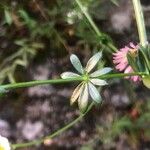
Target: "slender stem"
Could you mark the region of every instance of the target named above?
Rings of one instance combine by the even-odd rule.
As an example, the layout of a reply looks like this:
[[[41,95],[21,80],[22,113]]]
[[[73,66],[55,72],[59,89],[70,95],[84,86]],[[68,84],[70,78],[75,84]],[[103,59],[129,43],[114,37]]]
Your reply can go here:
[[[122,78],[128,76],[137,76],[135,75],[142,76],[148,74],[144,72],[136,72],[134,73],[124,73],[110,74],[104,75],[99,77],[100,79],[104,79],[117,78]]]
[[[147,38],[145,26],[144,18],[142,9],[141,5],[140,0],[132,0],[135,13],[136,20],[137,24],[138,31],[140,42],[141,45],[144,46],[147,44]]]
[[[74,78],[70,79],[72,78],[68,79],[57,79],[43,80],[37,80],[26,82],[15,83],[9,84],[4,85],[0,86],[0,88],[3,88],[7,90],[19,88],[30,87],[39,85],[52,84],[56,84],[67,83],[77,81],[81,81],[83,80],[82,77],[77,77],[79,78]]]
[[[99,37],[103,36],[103,34],[96,25],[87,11],[80,1],[81,0],[75,0],[77,4],[87,19],[95,32]],[[107,46],[113,50],[114,52],[118,49],[110,42],[109,43],[108,41]]]
[[[76,81],[80,82],[78,81],[82,81],[84,80],[83,77],[79,77],[77,78],[63,79],[59,79],[43,80],[38,80],[26,82],[15,83],[2,85],[1,84],[0,89],[11,90],[11,89],[22,88],[35,86],[39,85],[52,84],[56,84],[67,83]],[[126,74],[122,73],[112,74],[103,75],[98,78],[102,79],[117,78],[121,78],[127,76],[131,76],[140,75],[138,76],[146,75],[146,73],[142,72],[138,72],[136,73],[130,73]]]
[[[102,34],[96,25],[93,21],[92,19],[85,8],[80,1],[81,0],[75,0],[78,5],[85,16],[88,20],[91,25],[98,36],[102,36]]]
[[[77,123],[90,111],[94,104],[95,103],[91,103],[89,107],[88,108],[85,113],[79,115],[79,117],[78,117],[74,120],[60,129],[50,135],[47,136],[41,139],[36,140],[29,142],[24,143],[12,144],[12,147],[14,150],[18,148],[25,147],[29,147],[35,145],[41,144],[42,143],[47,139],[51,139],[57,136],[58,135],[59,135],[63,132],[70,128]]]
[[[16,144],[12,144],[12,147],[14,150],[18,148],[25,147],[29,147],[35,145],[37,145],[43,143],[43,141],[47,139],[51,139],[65,131],[81,120],[90,110],[94,104],[95,103],[91,103],[91,105],[90,105],[85,113],[79,115],[79,117],[78,117],[74,120],[62,128],[53,133],[52,134],[45,137],[41,139],[39,139],[29,142]],[[25,87],[33,86],[37,85],[46,84],[55,84],[67,82],[77,81],[81,81],[84,79],[80,77],[81,78],[67,79],[60,79],[50,80],[34,81],[18,83],[12,84],[3,85],[0,87],[7,89],[11,89]],[[141,76],[146,74],[147,73],[139,72],[137,73],[132,73],[126,74],[122,73],[116,74],[109,74],[98,77],[101,79],[116,78],[118,78],[128,76],[132,76],[139,75]]]

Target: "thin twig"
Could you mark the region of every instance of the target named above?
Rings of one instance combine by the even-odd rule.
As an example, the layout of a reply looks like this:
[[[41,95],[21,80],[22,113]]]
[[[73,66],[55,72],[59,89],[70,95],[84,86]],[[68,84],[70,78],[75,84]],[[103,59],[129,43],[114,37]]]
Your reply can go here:
[[[91,103],[85,113],[79,115],[79,117],[78,117],[74,120],[60,129],[53,133],[41,139],[36,140],[29,142],[24,143],[12,144],[12,148],[15,149],[13,150],[24,147],[28,147],[41,144],[42,143],[47,139],[51,139],[57,136],[58,135],[59,135],[63,132],[67,130],[80,121],[81,121],[82,118],[90,111],[94,104],[95,103]]]
[[[141,4],[140,1],[141,0],[132,0],[135,13],[135,15],[138,31],[140,43],[143,47],[144,46],[147,44],[147,38],[145,26],[144,17]]]

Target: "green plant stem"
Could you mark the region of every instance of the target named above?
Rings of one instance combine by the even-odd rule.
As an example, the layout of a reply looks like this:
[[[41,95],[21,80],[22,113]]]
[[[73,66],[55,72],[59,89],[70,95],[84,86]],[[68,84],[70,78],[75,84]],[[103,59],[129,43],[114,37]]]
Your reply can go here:
[[[140,76],[147,75],[147,73],[143,72],[138,72],[134,73],[124,73],[110,74],[104,75],[99,77],[100,79],[104,79],[117,78],[122,78],[128,76],[136,76],[136,75]]]
[[[61,84],[66,83],[77,81],[81,81],[83,80],[82,77],[78,77],[80,78],[74,78],[70,79],[72,78],[68,79],[57,79],[43,80],[37,80],[26,82],[15,83],[3,85],[1,86],[0,87],[5,89],[8,90],[12,89],[21,88],[30,87],[39,85],[52,84],[59,84],[63,83]]]
[[[15,149],[24,147],[28,147],[41,144],[42,143],[47,139],[51,139],[55,137],[65,131],[70,128],[77,123],[90,111],[94,104],[95,103],[91,103],[89,107],[88,108],[85,113],[79,115],[79,117],[78,117],[74,120],[68,124],[66,125],[62,128],[53,133],[52,134],[45,137],[41,139],[36,140],[29,142],[24,143],[12,144],[12,148],[15,150]]]
[[[39,80],[26,82],[14,83],[2,85],[0,87],[2,89],[9,90],[18,88],[22,88],[35,86],[39,85],[52,84],[59,84],[72,82],[79,81],[77,82],[85,80],[82,78],[84,77],[79,77],[77,78],[63,79],[59,79],[43,80]],[[139,75],[139,76],[146,75],[146,73],[142,72],[136,72],[138,73],[133,73],[123,74],[125,73],[109,74],[98,77],[101,79],[117,78],[120,78],[128,76],[132,76]]]
[[[75,0],[77,4],[87,19],[95,32],[96,33],[98,37],[102,37],[103,35],[102,31],[101,33],[98,27],[96,25],[87,11],[80,1],[81,0]],[[110,42],[108,42],[107,45],[110,49],[112,49],[113,52],[117,51],[117,48]]]
[[[140,43],[143,47],[144,46],[147,44],[147,38],[145,26],[144,18],[142,9],[141,5],[140,0],[132,0],[135,13],[135,15],[138,31]]]
[[[52,134],[40,139],[35,140],[30,142],[14,144],[12,144],[12,147],[14,150],[18,148],[24,147],[28,147],[36,145],[38,145],[44,142],[44,140],[48,139],[52,139],[53,138],[70,128],[82,119],[91,109],[94,104],[95,103],[91,103],[91,105],[90,105],[85,113],[81,114],[74,120],[62,128],[53,133]],[[60,79],[48,80],[34,81],[18,83],[3,85],[1,87],[9,90],[11,89],[27,87],[38,85],[49,84],[53,84],[64,83],[76,81],[82,81],[83,79],[81,76],[80,78],[68,79]],[[140,72],[136,73],[132,73],[126,74],[122,73],[116,74],[109,74],[98,77],[101,79],[118,78],[124,77],[127,76],[132,76],[139,75],[141,76],[146,74],[147,73]]]

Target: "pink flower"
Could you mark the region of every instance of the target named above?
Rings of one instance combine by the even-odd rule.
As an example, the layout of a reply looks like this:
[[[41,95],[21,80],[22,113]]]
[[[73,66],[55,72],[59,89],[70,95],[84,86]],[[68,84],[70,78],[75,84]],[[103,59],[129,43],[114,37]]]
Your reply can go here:
[[[129,48],[128,46],[124,46],[126,47],[120,49],[120,50],[115,53],[113,53],[113,62],[116,66],[115,67],[117,70],[122,71],[125,73],[134,73],[134,71],[131,66],[130,66],[128,62],[127,55],[129,52],[134,55],[137,54],[139,46],[138,45],[134,45],[134,44],[130,42],[129,44]],[[140,80],[140,77],[138,76],[130,76],[132,77],[127,77],[125,78],[129,78],[135,82]]]

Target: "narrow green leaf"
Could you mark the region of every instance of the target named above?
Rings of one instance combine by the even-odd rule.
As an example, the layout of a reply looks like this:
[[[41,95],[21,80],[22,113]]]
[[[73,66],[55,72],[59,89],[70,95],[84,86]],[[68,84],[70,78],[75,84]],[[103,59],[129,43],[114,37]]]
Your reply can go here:
[[[131,56],[129,52],[127,55],[128,62],[132,68],[135,72],[138,72],[138,67],[135,61],[136,59]]]
[[[104,75],[110,72],[111,70],[112,72],[112,68],[108,67],[106,67],[102,69],[96,71],[91,74],[90,73],[90,77],[98,77],[102,75]]]
[[[81,76],[75,73],[71,72],[65,72],[60,75],[62,79],[66,79],[73,78],[81,77]]]
[[[147,52],[146,54],[147,51],[142,49],[138,52],[142,54],[141,55],[144,61],[145,61],[144,65],[146,66],[146,69],[150,71],[150,62],[148,56]]]
[[[118,0],[111,0],[111,2],[117,6],[119,6]]]
[[[145,61],[142,53],[141,53],[139,50],[138,55],[136,59],[136,62],[138,67],[138,71],[141,72],[147,72],[146,62]]]
[[[81,83],[77,86],[73,92],[73,93],[70,100],[70,104],[72,105],[78,98],[81,92],[84,87],[83,86],[83,82]]]
[[[75,69],[80,73],[83,74],[84,71],[81,63],[79,59],[76,55],[72,54],[70,57],[70,60]]]
[[[87,84],[88,83],[84,84],[84,89],[81,91],[78,101],[79,108],[83,114],[85,112],[88,104],[88,85]]]
[[[95,66],[98,62],[102,56],[102,52],[99,52],[97,53],[93,56],[91,57],[87,63],[85,70],[89,73]]]
[[[143,82],[143,83],[146,87],[150,89],[150,75],[148,76],[146,76],[142,78]]]
[[[91,97],[96,103],[100,103],[102,99],[98,91],[95,86],[91,83],[88,83],[89,91]]]
[[[4,95],[7,91],[6,89],[0,86],[0,97]]]
[[[97,79],[91,79],[90,81],[95,85],[101,86],[108,85],[108,84],[105,80]]]
[[[13,23],[11,22],[13,22],[11,13],[7,10],[5,9],[4,11],[6,23],[10,25]]]

